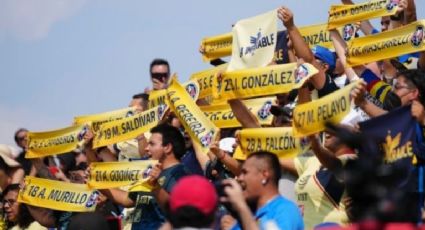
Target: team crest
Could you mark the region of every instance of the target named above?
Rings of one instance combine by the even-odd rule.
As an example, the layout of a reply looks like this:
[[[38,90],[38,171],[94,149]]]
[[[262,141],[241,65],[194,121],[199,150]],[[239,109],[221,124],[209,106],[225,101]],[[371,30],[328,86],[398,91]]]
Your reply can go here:
[[[355,35],[355,28],[353,24],[348,24],[344,26],[343,31],[343,39],[346,41],[350,41]]]
[[[89,198],[88,199],[88,200],[85,206],[87,208],[89,208],[95,205],[98,197],[99,196],[99,192],[97,191],[93,191]]]
[[[309,72],[307,67],[303,65],[301,65],[296,69],[295,74],[295,82],[296,84],[300,82],[303,79],[308,76]]]
[[[398,5],[399,0],[390,0],[388,4],[387,2],[386,9],[389,11],[394,10],[392,9]]]
[[[134,115],[134,112],[131,110],[130,110],[126,113],[125,117],[130,117]]]
[[[82,141],[85,135],[88,131],[88,127],[89,126],[85,125],[82,130],[78,133],[77,137],[78,141]]]
[[[270,110],[272,106],[272,102],[270,101],[266,101],[263,106],[259,109],[257,114],[260,119],[264,120],[271,114]]]
[[[144,179],[148,178],[148,177],[150,174],[153,168],[152,165],[149,165],[142,173],[142,178]]]
[[[412,36],[410,40],[412,45],[415,47],[419,47],[423,41],[424,37],[424,29],[422,25],[416,27],[416,31],[412,34]]]
[[[211,144],[213,140],[214,132],[212,129],[211,131],[206,134],[202,137],[200,139],[201,144],[203,147],[207,147]]]
[[[158,120],[162,120],[161,119],[164,114],[166,109],[166,105],[165,104],[161,104],[157,106]]]
[[[187,92],[193,100],[197,100],[197,98],[199,94],[199,92],[197,84],[196,84],[192,82],[188,83],[190,84],[187,84],[185,88]]]
[[[158,179],[158,184],[162,187],[164,184],[165,180],[165,176],[163,176]]]
[[[309,146],[309,142],[307,137],[304,137],[300,138],[300,145],[301,149],[304,149]]]

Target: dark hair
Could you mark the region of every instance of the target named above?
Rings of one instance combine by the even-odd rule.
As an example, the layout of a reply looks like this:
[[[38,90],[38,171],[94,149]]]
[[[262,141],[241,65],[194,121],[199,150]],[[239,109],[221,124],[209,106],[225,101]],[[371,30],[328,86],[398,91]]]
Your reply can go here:
[[[24,128],[20,128],[16,131],[15,131],[14,135],[14,139],[17,145],[19,141],[18,139],[18,135],[19,133],[24,131],[28,132],[28,130]]]
[[[166,65],[168,70],[168,75],[170,72],[170,67],[168,61],[164,59],[157,58],[153,60],[150,65],[150,73],[152,73],[152,70],[153,66],[158,65]]]
[[[162,135],[162,145],[164,146],[168,144],[171,144],[174,155],[179,161],[181,158],[185,153],[185,141],[183,136],[179,130],[177,128],[170,125],[164,123],[156,126],[149,131],[152,133],[158,133]]]
[[[34,220],[34,219],[30,213],[27,206],[26,205],[22,203],[18,203],[18,211],[19,215],[17,217],[17,222],[16,222],[20,228],[24,229],[28,227]],[[3,200],[6,195],[6,194],[12,191],[18,191],[18,193],[20,189],[20,185],[18,184],[11,184],[7,186],[2,195],[3,196],[2,198]],[[13,223],[8,223],[11,224]]]
[[[425,73],[423,70],[417,69],[411,69],[413,70],[408,70],[400,71],[397,75],[397,77],[401,76],[405,77],[405,79],[411,83],[418,89],[419,93],[419,100],[424,106],[425,104]]]
[[[257,160],[261,160],[266,163],[267,167],[272,173],[273,174],[271,178],[272,182],[277,186],[278,186],[279,180],[281,177],[281,168],[278,157],[274,154],[270,152],[264,151],[257,151],[259,152],[255,152],[248,156],[248,159],[251,158],[255,157]]]
[[[148,109],[149,95],[149,94],[144,93],[141,93],[133,95],[132,99],[134,100],[135,99],[142,99],[139,104],[141,106],[143,110],[147,110]]]
[[[132,99],[143,99],[147,101],[149,100],[149,94],[145,93],[138,93],[140,94],[136,94],[132,96]]]
[[[183,206],[178,208],[177,208],[175,212],[168,214],[168,218],[170,222],[174,228],[190,227],[199,228],[203,228],[210,227],[214,221],[215,213],[216,212],[212,212],[210,215],[206,215],[201,212],[196,208],[192,206]]]

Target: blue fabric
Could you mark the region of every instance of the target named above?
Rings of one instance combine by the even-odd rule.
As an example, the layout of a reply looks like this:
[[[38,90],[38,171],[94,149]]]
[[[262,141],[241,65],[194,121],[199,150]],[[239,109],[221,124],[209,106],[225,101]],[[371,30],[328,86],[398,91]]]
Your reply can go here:
[[[135,209],[135,213],[133,219],[132,230],[158,229],[165,221],[165,217],[160,208],[154,197],[150,193],[142,192],[134,192],[129,194],[129,198],[136,202]],[[190,174],[188,169],[182,164],[178,164],[164,170],[163,170],[159,176],[159,182],[161,187],[169,193],[177,181],[184,176]]]
[[[185,165],[189,171],[193,173],[194,174],[201,175],[201,176],[203,175],[203,171],[199,163],[193,150],[194,149],[188,149],[185,154],[181,159],[181,163]]]
[[[266,229],[268,223],[273,222],[278,229],[285,230],[300,230],[304,229],[304,225],[302,217],[300,212],[298,208],[294,203],[279,195],[278,195],[261,208],[257,210],[255,216],[256,220],[259,225],[260,229]],[[232,230],[238,230],[242,228],[238,222],[236,225],[232,227]]]
[[[316,45],[318,46],[313,47],[312,51],[314,55],[317,59],[319,59],[325,63],[327,63],[332,71],[335,69],[336,63],[336,59],[335,54],[328,49],[324,47],[320,46]]]

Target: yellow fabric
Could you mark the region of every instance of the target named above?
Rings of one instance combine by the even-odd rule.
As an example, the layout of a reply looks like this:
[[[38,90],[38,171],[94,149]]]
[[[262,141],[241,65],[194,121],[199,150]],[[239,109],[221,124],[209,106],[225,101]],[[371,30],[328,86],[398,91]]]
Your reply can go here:
[[[300,26],[299,31],[303,37],[305,42],[309,45],[310,49],[311,48],[318,45],[325,47],[329,49],[334,49],[331,37],[330,38],[330,33],[327,29],[328,23],[323,23],[325,24],[319,24],[301,27]],[[344,39],[347,42],[354,38],[355,32],[355,28],[353,24],[348,24],[338,28],[338,30]],[[348,30],[349,28],[353,28],[353,30]]]
[[[223,103],[230,99],[237,98],[246,98],[271,95],[286,93],[303,85],[305,81],[318,72],[311,64],[305,63],[297,67],[297,63],[292,63],[288,64],[274,65],[251,69],[240,70],[223,73],[221,81],[216,80],[214,81],[213,94],[218,103]]]
[[[22,228],[17,225],[16,225],[9,230],[48,230],[46,229],[48,228],[44,227],[36,221],[34,221],[26,228]]]
[[[302,104],[296,106],[293,112],[293,120],[294,136],[299,137],[317,133],[324,130],[326,122],[339,123],[349,112],[351,108],[351,100],[350,93],[353,88],[358,84],[358,82],[354,82],[336,91],[317,100]]]
[[[349,46],[347,56],[347,64],[350,66],[355,66],[380,60],[392,58],[406,54],[413,53],[425,50],[424,34],[425,20],[421,20],[402,27],[376,34],[353,39]]]
[[[213,79],[218,72],[222,72],[226,70],[228,65],[227,63],[226,63],[213,68],[198,72],[191,75],[190,80],[193,80],[198,82],[200,90],[199,94],[199,98],[204,98],[212,95],[212,93]]]
[[[42,207],[55,210],[78,212],[87,212],[94,211],[96,207],[96,201],[99,194],[98,192],[89,188],[84,184],[76,184],[38,178],[30,176],[25,176],[25,189],[19,191],[18,202],[25,203],[33,206]]]
[[[228,128],[241,127],[241,124],[239,123],[234,115],[230,105],[226,103],[227,104],[222,104],[207,106],[200,106],[200,108],[205,114],[217,127],[222,128]],[[249,110],[253,113],[261,125],[270,125],[274,116],[270,112],[270,108],[274,103],[275,105],[276,97],[266,97],[264,98],[260,98],[248,100],[244,101],[244,103]]]
[[[243,152],[247,155],[254,152],[259,151],[268,151],[275,154],[280,158],[294,158],[298,153],[302,152],[302,148],[300,139],[293,136],[292,128],[288,127],[274,127],[272,128],[258,128],[244,129],[240,131],[240,136],[241,148]]]
[[[305,229],[313,229],[315,225],[325,222],[331,222],[343,225],[348,223],[348,218],[345,212],[344,200],[347,196],[345,190],[342,196],[341,202],[337,204],[329,199],[329,198],[322,189],[320,185],[317,183],[316,172],[320,169],[321,165],[318,159],[314,156],[305,157],[303,156],[299,156],[294,159],[295,167],[299,176],[295,184],[295,190],[297,199],[297,203],[303,215]],[[339,157],[343,164],[345,164],[347,160],[353,158],[353,154],[349,154]]]
[[[162,104],[166,104],[166,90],[164,89],[160,90],[154,90],[149,93],[149,99],[148,108],[154,108]]]
[[[329,11],[328,26],[329,30],[346,25],[347,24],[367,20],[373,18],[386,16],[395,14],[399,6],[390,7],[393,0],[372,0],[363,3],[352,5],[332,5]]]
[[[208,61],[231,55],[232,51],[232,33],[227,33],[225,34],[221,34],[216,36],[205,38],[203,39],[201,44],[204,48],[205,50],[203,54],[203,59],[205,62]]]
[[[120,120],[105,123],[101,125],[99,131],[95,135],[93,142],[93,147],[96,148],[135,138],[142,133],[146,132],[158,124],[167,108],[166,109],[166,105],[163,104],[159,106]]]
[[[152,169],[157,162],[158,161],[152,160],[142,160],[144,161],[121,162],[95,162],[90,165],[91,169],[88,184],[89,187],[95,189],[100,189],[113,188],[130,185],[133,185],[143,180],[147,179]]]
[[[219,132],[219,130],[205,115],[196,104],[183,87],[175,78],[173,78],[170,85],[167,89],[167,95],[170,105],[170,109],[175,113],[177,117],[183,125],[185,129],[189,134],[192,140],[200,144],[203,153],[207,154],[209,147],[213,142],[216,138],[216,136]]]
[[[85,134],[89,129],[90,124],[81,124],[57,130],[44,132],[28,132],[28,150],[26,154],[25,153],[25,158],[36,158],[69,152],[78,148],[82,146],[83,142],[83,138]]]
[[[245,154],[242,150],[240,146],[237,146],[234,152],[233,157],[234,159],[243,161],[246,160],[247,156],[247,154]]]
[[[265,66],[273,60],[277,37],[277,10],[273,10],[266,13],[246,19],[238,21],[234,26],[232,30],[232,35],[233,39],[232,46],[232,53],[231,60],[228,67],[228,71]]]
[[[74,123],[77,124],[85,124],[83,123],[91,122],[91,126],[94,133],[98,131],[101,124],[111,121],[119,120],[132,115],[136,112],[134,107],[128,107],[122,109],[111,111],[108,112],[95,114],[85,115],[74,117]]]

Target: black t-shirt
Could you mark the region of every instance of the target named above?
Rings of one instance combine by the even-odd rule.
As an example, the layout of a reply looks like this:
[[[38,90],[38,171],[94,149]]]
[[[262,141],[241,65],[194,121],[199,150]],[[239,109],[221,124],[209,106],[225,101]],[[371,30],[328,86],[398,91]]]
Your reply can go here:
[[[339,89],[339,88],[329,74],[325,74],[326,79],[324,85],[321,89],[318,89],[318,97],[320,98],[329,94]]]

